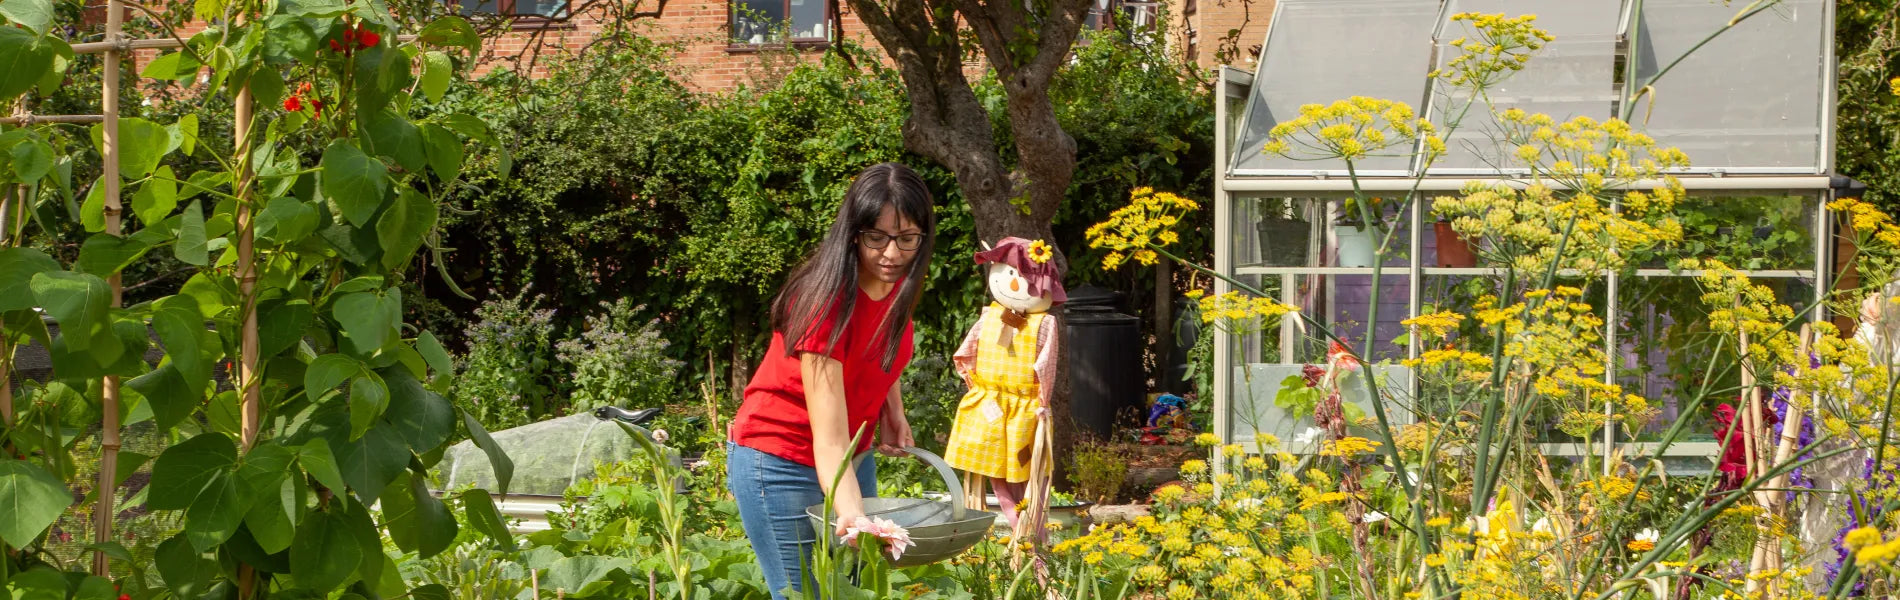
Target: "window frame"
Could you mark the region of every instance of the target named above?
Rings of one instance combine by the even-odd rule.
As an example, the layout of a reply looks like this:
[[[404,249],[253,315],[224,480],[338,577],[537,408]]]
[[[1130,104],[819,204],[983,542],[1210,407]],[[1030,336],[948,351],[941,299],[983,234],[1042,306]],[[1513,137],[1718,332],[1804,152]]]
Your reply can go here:
[[[839,25],[841,20],[840,7],[840,0],[817,0],[825,3],[824,12],[824,20],[826,27],[826,37],[791,37],[775,40],[769,39],[756,43],[738,40],[735,26],[737,17],[736,4],[741,3],[751,4],[753,0],[728,0],[726,3],[727,51],[734,53],[756,52],[762,50],[790,47],[800,49],[821,49],[828,48],[839,33]],[[791,0],[774,0],[782,4],[785,21],[795,28],[799,24],[791,19],[792,9]]]
[[[478,12],[470,5],[481,3],[481,0],[447,0],[446,4],[453,8],[456,14],[465,16],[480,15],[488,15],[511,20],[510,27],[514,31],[537,29],[545,27],[572,28],[571,20],[573,16],[574,0],[563,0],[558,17],[534,13],[518,13],[514,12],[519,0],[493,0],[496,8],[495,12]]]

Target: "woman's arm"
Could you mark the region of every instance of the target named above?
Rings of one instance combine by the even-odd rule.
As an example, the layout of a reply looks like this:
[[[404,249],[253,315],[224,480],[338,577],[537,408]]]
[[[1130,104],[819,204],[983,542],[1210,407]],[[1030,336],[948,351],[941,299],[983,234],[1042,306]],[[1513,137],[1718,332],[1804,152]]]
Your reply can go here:
[[[851,440],[855,432],[848,431],[847,406],[843,382],[843,367],[840,361],[818,353],[805,352],[800,354],[802,378],[806,403],[812,430],[815,467],[821,487],[832,499],[838,535],[842,535],[847,525],[863,515],[862,494],[857,481],[854,465],[847,462],[853,451]]]
[[[903,447],[916,446],[912,431],[908,423],[902,399],[901,382],[892,384],[880,422],[879,441],[879,451],[887,455],[894,456],[901,454]]]

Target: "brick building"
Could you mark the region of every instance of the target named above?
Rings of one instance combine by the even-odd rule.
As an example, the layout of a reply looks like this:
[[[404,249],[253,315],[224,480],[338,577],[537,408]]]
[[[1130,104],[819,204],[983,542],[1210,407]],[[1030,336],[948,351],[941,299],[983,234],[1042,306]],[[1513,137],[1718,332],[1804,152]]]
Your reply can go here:
[[[711,93],[730,90],[792,60],[815,61],[833,39],[849,39],[872,49],[878,44],[844,0],[667,0],[640,0],[652,6],[635,8],[658,14],[638,21],[641,33],[649,38],[682,46],[675,57],[691,86]],[[515,16],[511,31],[489,41],[482,72],[539,53],[533,69],[539,73],[562,53],[578,51],[600,35],[602,10],[589,10],[584,0],[476,0],[469,7],[476,12]],[[1164,28],[1157,29],[1170,51],[1192,56],[1203,67],[1217,66],[1224,46],[1236,66],[1251,65],[1276,0],[1184,0]],[[1112,13],[1119,13],[1136,27],[1156,27],[1162,8],[1157,2],[1129,0],[1097,0],[1086,26],[1096,28],[1113,27]]]

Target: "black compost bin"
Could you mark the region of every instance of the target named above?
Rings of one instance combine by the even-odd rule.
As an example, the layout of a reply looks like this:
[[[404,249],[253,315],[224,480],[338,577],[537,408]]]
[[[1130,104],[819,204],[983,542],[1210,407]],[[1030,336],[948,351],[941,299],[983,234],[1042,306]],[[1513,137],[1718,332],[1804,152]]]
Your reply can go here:
[[[1146,390],[1141,354],[1143,350],[1139,318],[1114,311],[1118,294],[1108,290],[1084,286],[1071,294],[1066,306],[1063,346],[1069,367],[1071,416],[1079,427],[1092,432],[1104,439],[1111,435],[1118,415],[1141,410]]]

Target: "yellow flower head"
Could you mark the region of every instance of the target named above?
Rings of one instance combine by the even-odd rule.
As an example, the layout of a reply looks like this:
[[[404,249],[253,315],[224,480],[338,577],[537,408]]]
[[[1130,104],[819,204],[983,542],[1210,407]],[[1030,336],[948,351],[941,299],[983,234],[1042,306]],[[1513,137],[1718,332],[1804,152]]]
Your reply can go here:
[[[1028,248],[1027,253],[1028,258],[1032,261],[1039,264],[1048,262],[1053,256],[1053,251],[1051,247],[1042,240],[1036,240],[1031,242]]]

